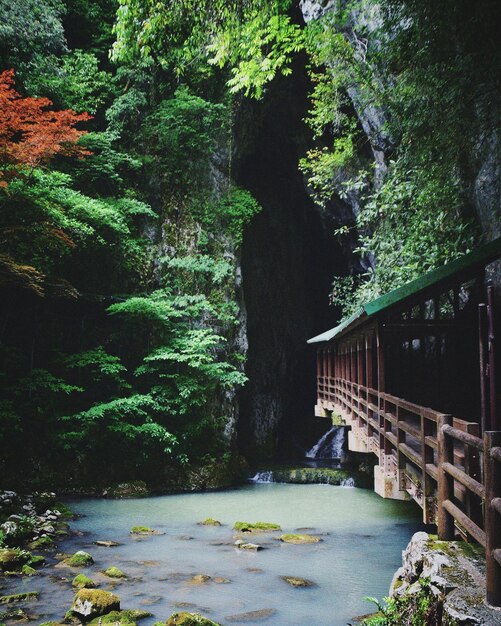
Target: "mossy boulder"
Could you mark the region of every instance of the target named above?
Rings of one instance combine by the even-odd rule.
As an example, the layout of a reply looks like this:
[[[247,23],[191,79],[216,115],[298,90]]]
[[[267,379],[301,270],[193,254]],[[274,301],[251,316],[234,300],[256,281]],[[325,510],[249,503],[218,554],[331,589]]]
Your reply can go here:
[[[282,469],[273,469],[273,482],[299,484],[319,484],[342,485],[348,482],[353,482],[352,476],[347,470],[327,468],[286,468]]]
[[[282,580],[291,586],[297,588],[307,588],[315,586],[314,582],[310,580],[294,576],[281,576]]]
[[[96,583],[92,579],[87,576],[83,574],[79,574],[75,576],[72,582],[72,586],[78,589],[84,589],[82,588],[92,589],[96,587]]]
[[[272,523],[264,522],[257,522],[253,523],[237,521],[234,525],[234,530],[241,532],[257,533],[270,532],[280,531],[281,529],[280,525]]]
[[[115,485],[106,490],[103,495],[112,498],[119,498],[123,499],[128,498],[146,497],[150,495],[150,491],[145,482],[140,480],[136,481],[126,482]]]
[[[113,611],[120,611],[120,598],[116,595],[110,592],[94,589],[88,589],[84,588],[79,590],[75,596],[70,612],[74,615],[82,619],[90,619],[108,614]]]
[[[115,626],[136,626],[136,621],[152,616],[151,612],[140,610],[124,610],[120,611],[113,611],[101,617],[97,617],[87,623],[87,626],[102,626],[109,624]]]
[[[284,534],[279,537],[279,540],[286,543],[297,544],[312,544],[320,542],[322,539],[318,536],[306,534]]]
[[[164,533],[146,526],[133,526],[131,529],[130,534],[135,535],[162,535],[166,533]]]
[[[64,559],[64,563],[72,567],[86,567],[92,565],[94,561],[93,557],[88,553],[82,550],[80,550],[68,558]]]
[[[37,600],[39,596],[39,592],[23,592],[25,593],[11,594],[13,595],[0,596],[0,605],[15,603],[20,602],[32,601]]]
[[[28,544],[28,548],[31,550],[43,550],[50,549],[54,547],[54,542],[52,538],[48,536],[44,536]]]
[[[108,568],[102,572],[107,576],[111,578],[122,579],[127,577],[127,575],[121,570],[118,567],[112,566]]]
[[[32,567],[38,567],[44,565],[45,561],[45,557],[41,555],[30,555],[28,559],[28,565]]]
[[[171,615],[166,622],[164,626],[220,626],[220,625],[205,617],[198,613],[178,612]]]
[[[38,573],[34,568],[27,564],[25,564],[24,566],[23,564],[21,571],[24,576],[33,576],[38,574]]]
[[[0,569],[4,571],[14,571],[20,569],[22,565],[26,563],[29,559],[31,555],[27,552],[14,548],[4,548],[0,550]]]
[[[189,582],[193,584],[205,584],[211,580],[211,576],[204,574],[197,574],[190,579]]]
[[[221,522],[215,519],[211,518],[208,518],[204,520],[200,522],[199,521],[199,525],[210,526],[222,526]]]

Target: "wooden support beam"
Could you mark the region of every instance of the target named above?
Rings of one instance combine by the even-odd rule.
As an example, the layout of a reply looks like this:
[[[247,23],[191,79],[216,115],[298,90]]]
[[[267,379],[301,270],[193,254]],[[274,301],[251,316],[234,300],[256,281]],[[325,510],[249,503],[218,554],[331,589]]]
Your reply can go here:
[[[493,450],[499,450],[501,446],[501,432],[486,431],[484,435],[484,464],[485,498],[486,566],[486,599],[489,604],[497,607],[501,607],[501,565],[496,557],[501,547],[501,516],[496,505],[501,495],[501,464]]]
[[[452,422],[452,416],[443,414],[439,418],[437,424],[438,452],[438,508],[437,515],[438,537],[442,540],[454,540],[454,518],[444,505],[444,501],[450,501],[454,494],[454,487],[453,478],[445,472],[443,465],[446,463],[453,463],[453,439],[445,434],[445,426],[451,426]]]

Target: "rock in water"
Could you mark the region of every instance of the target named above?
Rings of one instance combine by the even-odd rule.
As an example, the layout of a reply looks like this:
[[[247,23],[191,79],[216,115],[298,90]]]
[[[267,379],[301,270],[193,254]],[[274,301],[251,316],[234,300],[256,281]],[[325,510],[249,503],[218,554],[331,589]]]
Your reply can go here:
[[[264,522],[258,522],[252,523],[239,521],[234,524],[234,530],[241,532],[258,533],[280,531],[281,527],[277,524]]]
[[[276,610],[271,608],[262,609],[233,615],[226,617],[226,620],[230,622],[240,623],[259,621],[267,619],[276,613]]]
[[[283,580],[293,587],[300,588],[306,588],[315,586],[315,583],[307,579],[302,578],[293,576],[281,576],[282,581]]]
[[[204,617],[200,614],[196,613],[179,612],[171,615],[166,622],[164,626],[220,626],[220,625]]]
[[[68,558],[63,561],[66,565],[73,567],[86,567],[94,563],[92,556],[88,553],[82,550],[78,551],[72,556]]]
[[[245,542],[241,540],[237,540],[234,545],[238,548],[244,550],[250,550],[259,551],[264,549],[263,546],[257,544]]]
[[[105,591],[93,589],[84,589],[78,591],[74,599],[71,611],[75,616],[86,620],[101,616],[111,612],[120,610],[120,598],[115,594]]]
[[[114,566],[112,566],[108,568],[102,572],[107,576],[111,578],[121,579],[123,578],[127,578],[127,576],[123,571],[118,568]]]
[[[321,538],[317,536],[306,534],[284,534],[279,537],[279,540],[286,543],[297,544],[311,544],[320,542]]]

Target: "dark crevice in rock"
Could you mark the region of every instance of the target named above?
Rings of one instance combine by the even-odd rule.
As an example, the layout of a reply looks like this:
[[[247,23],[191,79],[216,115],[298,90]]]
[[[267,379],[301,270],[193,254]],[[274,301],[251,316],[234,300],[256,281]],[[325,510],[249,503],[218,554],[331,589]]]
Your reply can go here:
[[[237,162],[235,174],[238,183],[248,188],[262,205],[263,210],[253,221],[247,230],[242,253],[243,288],[247,314],[249,348],[246,369],[249,380],[241,396],[241,413],[238,430],[239,449],[251,460],[266,459],[288,456],[303,447],[315,401],[315,350],[306,344],[307,339],[333,325],[340,313],[329,306],[328,295],[333,275],[347,273],[347,264],[332,232],[309,197],[302,177],[298,170],[298,160],[306,151],[309,139],[303,120],[308,110],[307,94],[309,87],[304,69],[296,67],[292,77],[275,79],[263,101],[244,104],[240,112]]]

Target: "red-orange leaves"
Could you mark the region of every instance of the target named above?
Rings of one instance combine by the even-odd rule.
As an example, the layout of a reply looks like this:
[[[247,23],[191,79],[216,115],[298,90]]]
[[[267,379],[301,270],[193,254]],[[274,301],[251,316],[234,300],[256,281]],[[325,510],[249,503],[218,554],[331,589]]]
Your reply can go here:
[[[50,110],[52,102],[46,98],[23,97],[14,89],[14,70],[8,70],[0,73],[0,187],[6,187],[5,172],[1,169],[7,165],[24,165],[31,168],[39,166],[58,154],[69,156],[83,157],[90,152],[75,144],[85,132],[76,128],[77,123],[92,119],[88,113],[76,113],[70,109],[59,111]]]

